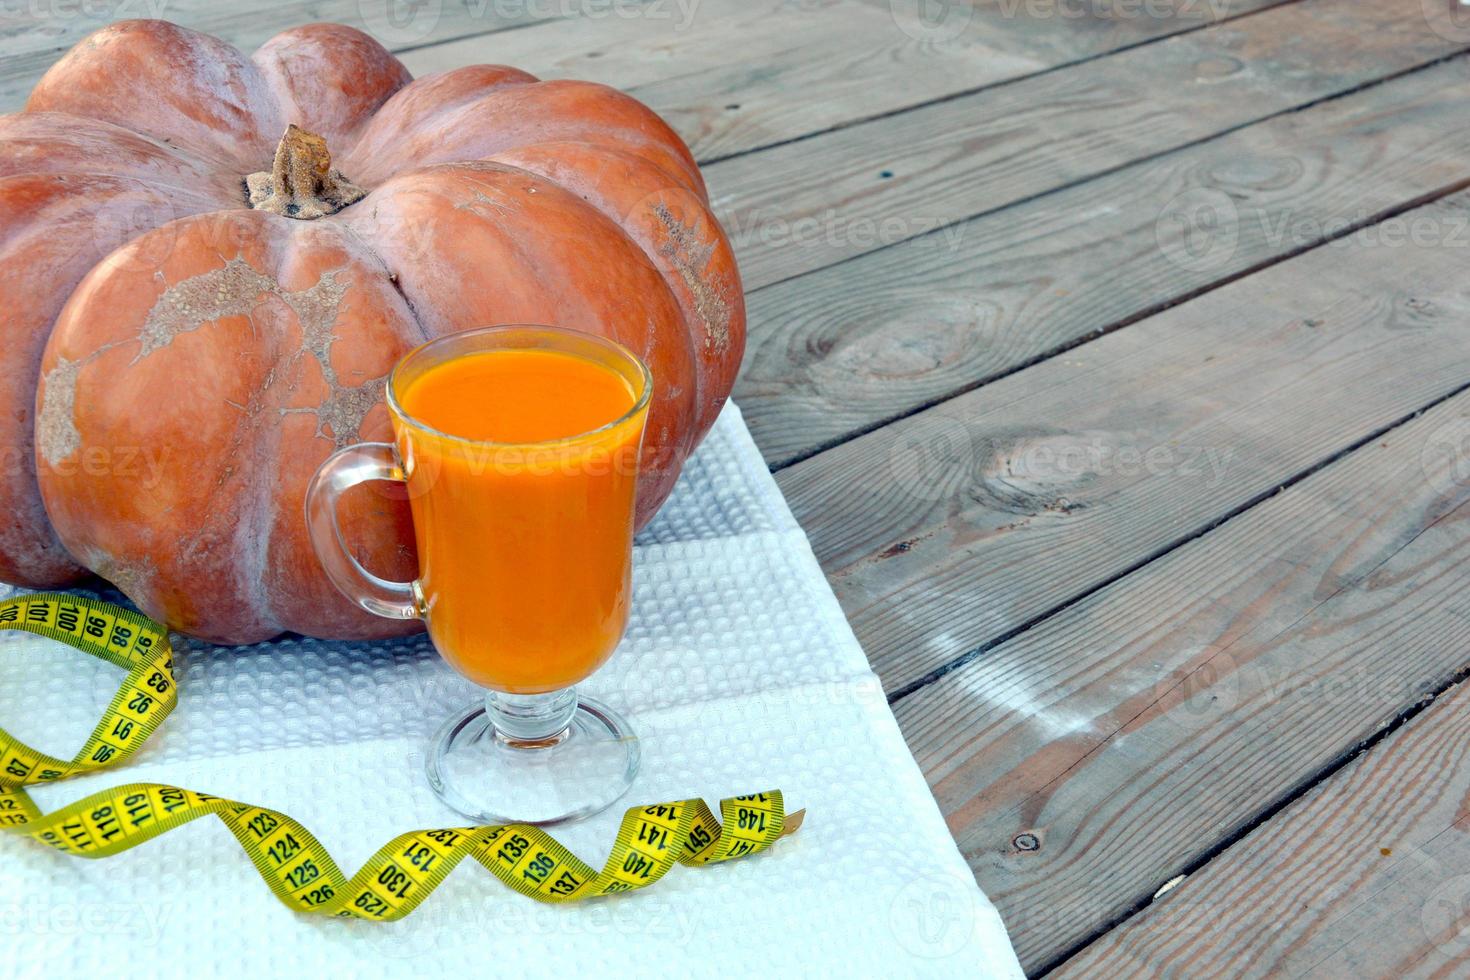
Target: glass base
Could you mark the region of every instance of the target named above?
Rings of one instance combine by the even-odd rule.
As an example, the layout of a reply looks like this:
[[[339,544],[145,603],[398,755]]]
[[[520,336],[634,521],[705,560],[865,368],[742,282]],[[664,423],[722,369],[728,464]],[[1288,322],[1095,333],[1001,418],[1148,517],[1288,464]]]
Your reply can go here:
[[[625,720],[605,705],[569,690],[548,695],[518,697],[491,692],[484,702],[450,718],[432,740],[425,765],[429,783],[443,803],[480,824],[521,823],[544,826],[585,818],[606,808],[627,792],[637,773],[641,757],[640,743]]]

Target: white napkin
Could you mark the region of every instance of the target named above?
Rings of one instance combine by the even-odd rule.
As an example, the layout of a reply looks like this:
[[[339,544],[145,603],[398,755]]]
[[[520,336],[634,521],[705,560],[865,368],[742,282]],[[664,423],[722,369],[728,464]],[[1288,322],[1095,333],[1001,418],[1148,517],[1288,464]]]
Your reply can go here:
[[[700,795],[708,800],[775,788],[785,791],[788,809],[807,808],[805,826],[761,856],[704,869],[678,867],[643,893],[553,908],[512,893],[471,861],[464,864],[409,918],[393,925],[348,922],[296,915],[273,898],[223,825],[209,817],[121,855],[95,862],[62,855],[23,839],[0,837],[0,950],[21,977],[182,975],[186,970],[297,974],[533,975],[640,970],[701,975],[743,967],[821,974],[1022,976],[1002,924],[961,857],[811,550],[731,404],[688,468],[675,494],[638,543],[633,619],[621,650],[583,689],[626,713],[643,740],[643,768],[630,794],[606,813],[552,833],[600,868],[625,807]],[[152,742],[124,768],[40,788],[33,797],[48,810],[105,787],[133,781],[164,782],[284,810],[312,829],[349,875],[392,835],[411,829],[463,824],[433,796],[422,774],[424,744],[443,718],[478,694],[439,660],[424,638],[360,645],[289,639],[247,648],[220,648],[175,637],[181,702]],[[0,634],[0,723],[38,748],[70,757],[120,681],[120,671],[51,642],[13,632]]]

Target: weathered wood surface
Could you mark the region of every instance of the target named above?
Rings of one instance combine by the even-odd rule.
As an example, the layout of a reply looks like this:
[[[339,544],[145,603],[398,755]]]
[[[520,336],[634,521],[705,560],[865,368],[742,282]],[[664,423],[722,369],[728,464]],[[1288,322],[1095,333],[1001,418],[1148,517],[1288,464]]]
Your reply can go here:
[[[1470,687],[1461,682],[1381,743],[1311,790],[1296,805],[1256,827],[1236,845],[1174,887],[1122,927],[1107,934],[1055,974],[1060,977],[1151,976],[1200,978],[1274,974],[1335,980],[1365,976],[1416,978],[1463,976],[1470,967],[1470,817],[1463,802],[1470,796]],[[1463,618],[1453,630],[1466,641]],[[1466,520],[1463,508],[1448,520]]]
[[[786,103],[795,111],[828,93],[811,90],[814,72],[825,86],[844,86],[854,92],[841,107],[867,99],[867,113],[876,114],[1035,72],[1227,19],[1290,0],[1154,0],[1158,9],[1178,14],[1111,20],[1085,8],[1063,21],[1011,14],[1007,5],[957,8],[934,23],[899,4],[858,0],[584,0],[275,0],[264,4],[230,5],[208,0],[126,0],[118,5],[57,1],[0,21],[0,112],[19,108],[31,86],[58,56],[91,31],[119,18],[159,16],[220,36],[249,51],[283,28],[316,21],[337,21],[363,29],[400,54],[416,75],[482,61],[521,65],[546,77],[590,78],[629,88],[666,85],[665,110],[677,124],[689,122],[696,131],[703,116],[727,119],[721,129],[765,127],[761,113],[731,116],[730,102],[714,103],[743,89],[756,92],[767,116]],[[535,25],[541,27],[529,34],[488,35]],[[693,87],[675,78],[701,72]],[[848,121],[835,103],[830,110],[837,123]],[[751,51],[761,52],[760,65],[752,64]],[[808,93],[793,100],[792,89]]]
[[[1426,22],[1419,0],[1304,0],[1079,65],[715,164],[707,171],[717,211],[733,230],[747,288],[760,288],[1102,173],[1138,160],[1419,67],[1470,48],[1470,31],[1449,38]]]
[[[1470,352],[1462,304],[1442,286],[1421,287],[1432,270],[1463,276],[1463,255],[1450,248],[1374,247],[1368,239],[1349,239],[1346,247],[1312,251],[834,449],[777,474],[875,667],[891,692],[902,689],[1169,549],[1373,432],[1470,380]],[[1446,237],[1464,226],[1463,200],[1417,212],[1414,218]]]
[[[545,77],[574,77],[605,82],[630,91],[669,119],[702,160],[710,161],[837,128],[1083,60],[1150,39],[1176,34],[1276,4],[1282,0],[1227,0],[1218,4],[1176,1],[1178,17],[1123,17],[1124,30],[1076,30],[1071,23],[1008,15],[1007,7],[985,5],[966,18],[963,4],[939,5],[945,14],[931,22],[906,10],[910,4],[851,0],[703,0],[682,12],[675,3],[656,4],[642,17],[588,18],[505,34],[487,42],[478,38],[414,51],[403,58],[417,75],[492,55]]]
[[[1466,666],[1467,621],[1463,604],[1470,542],[1466,457],[1448,452],[1447,434],[1470,429],[1470,395],[1462,395],[1378,439],[1248,512],[1057,615],[896,705],[896,713],[965,853],[1005,918],[1027,969],[1043,968],[1104,929],[1207,854]],[[1012,842],[1029,832],[1039,848],[1022,852]]]
[[[752,294],[750,305],[751,335],[738,398],[766,459],[778,468],[974,386],[1255,268],[1382,220],[1410,203],[1459,187],[1466,179],[1470,140],[1462,121],[1470,90],[1470,61],[1457,60],[1246,128]]]
[[[49,62],[88,31],[114,18],[161,14],[251,47],[292,24],[335,19],[369,29],[419,73],[475,62],[515,63],[547,77],[585,77],[624,87],[666,114],[706,163],[711,192],[735,239],[750,296],[751,340],[737,397],[891,697],[901,725],[981,883],[998,904],[1029,970],[1078,975],[1306,973],[1322,976],[1456,974],[1470,955],[1470,857],[1461,840],[1466,696],[1456,690],[1379,745],[1374,735],[1470,669],[1464,566],[1470,540],[1470,311],[1470,137],[1462,124],[1470,83],[1470,19],[1437,0],[690,0],[275,0],[245,6],[186,0],[94,4],[0,5],[0,110],[16,108]]]

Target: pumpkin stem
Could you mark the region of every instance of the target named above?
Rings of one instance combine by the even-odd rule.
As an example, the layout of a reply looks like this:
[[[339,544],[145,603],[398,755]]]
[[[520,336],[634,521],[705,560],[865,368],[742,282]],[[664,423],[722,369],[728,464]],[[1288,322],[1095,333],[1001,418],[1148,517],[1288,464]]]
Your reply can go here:
[[[253,173],[246,177],[247,198],[250,207],[288,217],[309,220],[332,214],[364,197],[367,191],[353,184],[331,165],[331,157],[324,139],[291,123],[276,150],[272,171]]]

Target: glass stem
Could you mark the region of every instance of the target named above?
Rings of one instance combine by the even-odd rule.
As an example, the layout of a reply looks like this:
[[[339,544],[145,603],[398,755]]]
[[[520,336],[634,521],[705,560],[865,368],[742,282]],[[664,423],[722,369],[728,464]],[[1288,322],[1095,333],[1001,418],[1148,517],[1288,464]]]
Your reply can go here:
[[[489,691],[485,700],[487,716],[495,731],[497,739],[513,747],[541,748],[560,743],[566,736],[578,704],[575,687],[569,687],[562,690],[544,694],[520,695]]]

